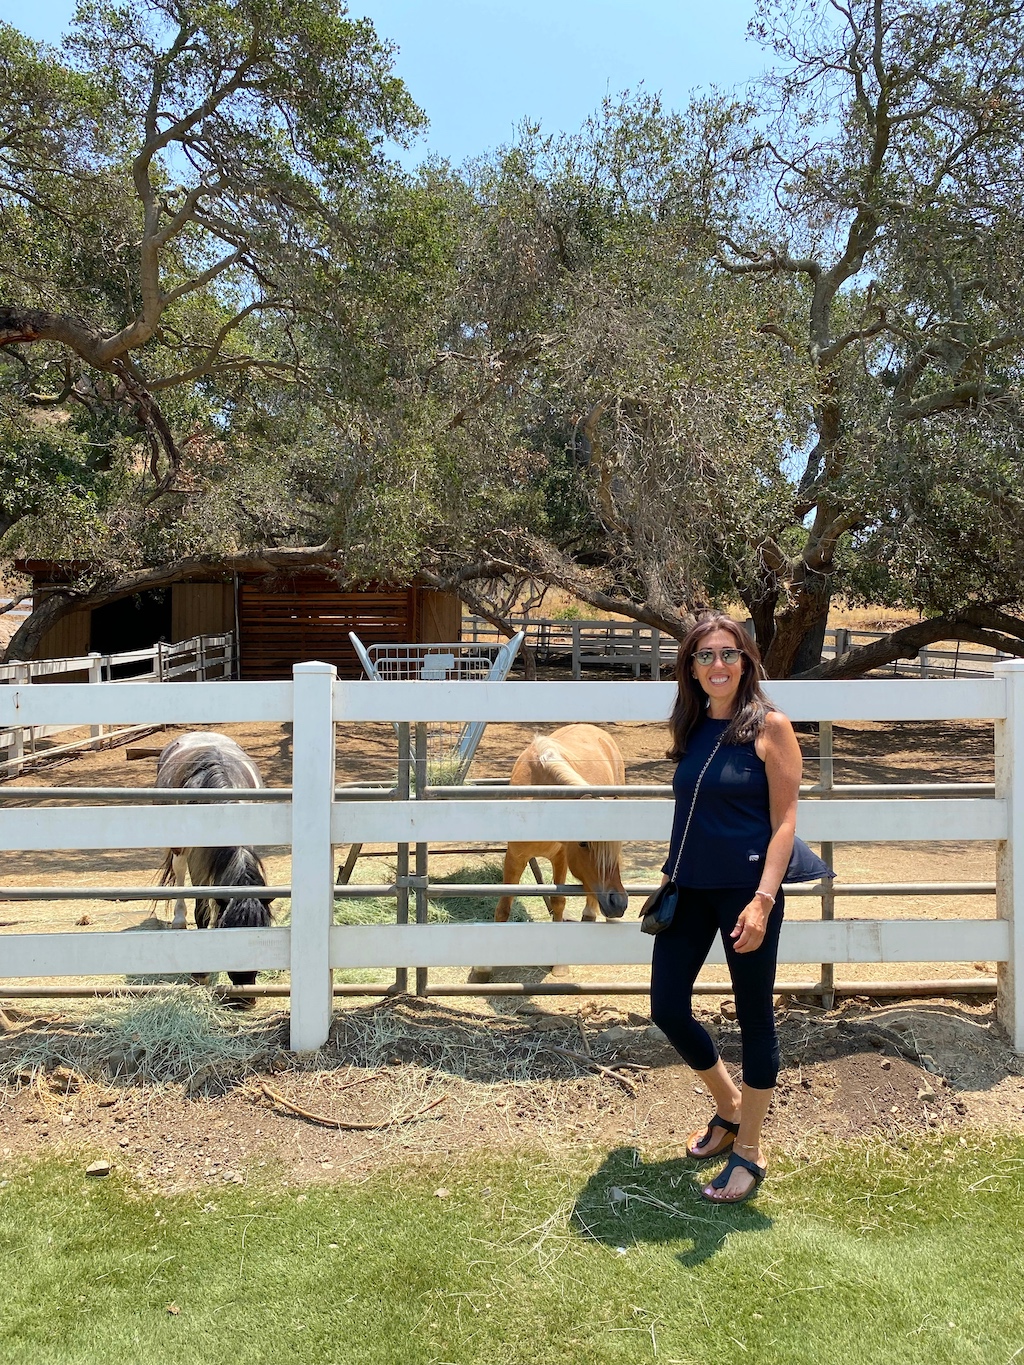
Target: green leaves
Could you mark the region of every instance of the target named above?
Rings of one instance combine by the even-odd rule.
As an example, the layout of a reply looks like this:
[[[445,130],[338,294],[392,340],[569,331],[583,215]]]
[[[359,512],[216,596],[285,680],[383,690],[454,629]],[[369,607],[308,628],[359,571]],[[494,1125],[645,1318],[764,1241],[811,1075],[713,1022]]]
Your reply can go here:
[[[424,119],[390,69],[391,50],[366,20],[352,21],[337,0],[136,0],[120,5],[90,0],[81,5],[67,44],[71,65],[2,24],[0,30],[0,223],[8,249],[0,267],[0,390],[31,431],[32,411],[44,401],[58,423],[91,426],[96,440],[82,446],[81,485],[100,497],[85,450],[104,444],[111,423],[136,444],[113,461],[133,476],[108,482],[95,508],[128,559],[172,552],[175,521],[189,550],[221,548],[260,530],[285,538],[309,529],[299,518],[264,516],[212,487],[236,482],[227,462],[209,462],[210,448],[241,450],[227,435],[238,421],[242,432],[262,406],[274,426],[291,387],[314,387],[329,372],[335,402],[375,392],[383,379],[370,320],[396,280],[399,308],[418,259],[371,262],[376,212],[397,220],[384,139],[408,140]],[[197,489],[217,513],[197,520],[178,516],[182,502],[194,508]],[[252,450],[241,456],[251,498]],[[265,487],[284,490],[270,462]],[[38,515],[32,498],[20,502],[20,515]]]

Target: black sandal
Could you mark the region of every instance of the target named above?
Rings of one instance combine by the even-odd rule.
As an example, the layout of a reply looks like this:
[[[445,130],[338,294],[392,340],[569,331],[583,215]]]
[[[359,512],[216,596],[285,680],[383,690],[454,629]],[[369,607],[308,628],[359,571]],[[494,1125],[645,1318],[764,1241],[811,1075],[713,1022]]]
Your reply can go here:
[[[714,1198],[702,1190],[701,1194],[708,1202],[719,1204],[738,1204],[746,1201],[756,1194],[767,1173],[767,1168],[759,1165],[740,1156],[734,1150],[730,1155],[727,1164],[716,1178],[710,1182],[709,1189],[724,1190],[727,1186],[732,1174],[739,1167],[753,1175],[753,1183],[748,1190],[738,1197]]]
[[[700,1138],[700,1142],[709,1142],[714,1128],[721,1128],[726,1130],[727,1135],[715,1148],[708,1150],[693,1150],[698,1147],[700,1143],[694,1141],[695,1134],[691,1133],[687,1140],[687,1154],[693,1159],[701,1160],[708,1159],[718,1156],[730,1150],[739,1131],[739,1123],[726,1120],[716,1113],[712,1118]]]

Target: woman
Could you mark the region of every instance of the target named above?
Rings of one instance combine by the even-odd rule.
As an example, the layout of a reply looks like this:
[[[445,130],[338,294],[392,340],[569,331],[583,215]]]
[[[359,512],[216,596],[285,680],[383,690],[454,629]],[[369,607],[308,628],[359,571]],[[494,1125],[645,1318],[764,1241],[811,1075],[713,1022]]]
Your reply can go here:
[[[655,939],[651,988],[652,1018],[708,1088],[716,1109],[704,1132],[690,1135],[687,1153],[698,1160],[730,1154],[724,1170],[701,1191],[713,1203],[739,1203],[753,1195],[767,1172],[760,1138],[777,1078],[779,1058],[773,1003],[777,948],[784,907],[781,886],[793,847],[802,757],[791,723],[766,698],[760,685],[763,672],[756,644],[732,618],[716,613],[702,617],[680,644],[677,666],[678,694],[670,720],[676,813],[664,879],[684,888],[673,923]],[[734,990],[742,1043],[742,1089],[738,1088],[720,1059],[715,1043],[692,1013],[692,986],[720,930]]]

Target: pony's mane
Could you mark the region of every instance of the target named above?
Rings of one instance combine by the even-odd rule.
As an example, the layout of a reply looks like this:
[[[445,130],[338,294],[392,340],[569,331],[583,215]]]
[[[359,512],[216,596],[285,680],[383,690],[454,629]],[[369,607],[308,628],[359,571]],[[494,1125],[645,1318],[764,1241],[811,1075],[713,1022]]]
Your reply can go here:
[[[590,785],[557,747],[549,742],[540,742],[537,749],[537,758],[551,775],[554,785],[585,787]],[[610,878],[618,868],[622,847],[621,841],[597,841],[589,843],[589,849],[598,874],[605,879]]]
[[[603,879],[610,879],[618,866],[621,855],[622,841],[598,841],[589,843],[590,852],[597,871]]]
[[[157,786],[181,789],[198,789],[217,790],[229,788],[260,788],[262,784],[258,769],[249,757],[231,739],[215,734],[193,734],[173,742],[161,756],[157,771]]]
[[[228,763],[223,755],[213,750],[208,749],[199,751],[189,756],[192,760],[188,765],[188,770],[178,785],[183,788],[222,789],[237,785],[228,769],[236,766]]]
[[[184,789],[209,789],[216,790],[236,787],[255,787],[252,770],[231,755],[227,755],[210,748],[188,751],[175,756],[160,773],[161,785]]]
[[[252,848],[243,846],[213,848],[207,851],[209,855],[210,885],[266,886],[266,880],[264,868],[261,860]]]

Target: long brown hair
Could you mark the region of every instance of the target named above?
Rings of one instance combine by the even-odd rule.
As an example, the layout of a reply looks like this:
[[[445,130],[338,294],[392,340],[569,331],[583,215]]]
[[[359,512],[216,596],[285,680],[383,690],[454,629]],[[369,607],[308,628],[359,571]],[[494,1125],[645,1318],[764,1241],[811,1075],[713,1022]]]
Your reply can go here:
[[[678,762],[685,753],[690,735],[706,712],[708,698],[692,671],[692,657],[702,639],[717,631],[728,632],[745,659],[733,716],[723,738],[724,744],[743,744],[751,742],[761,733],[768,712],[775,709],[760,687],[765,674],[757,644],[738,623],[725,614],[714,612],[702,615],[679,645],[676,666],[677,695],[669,721],[672,743],[666,757]]]

